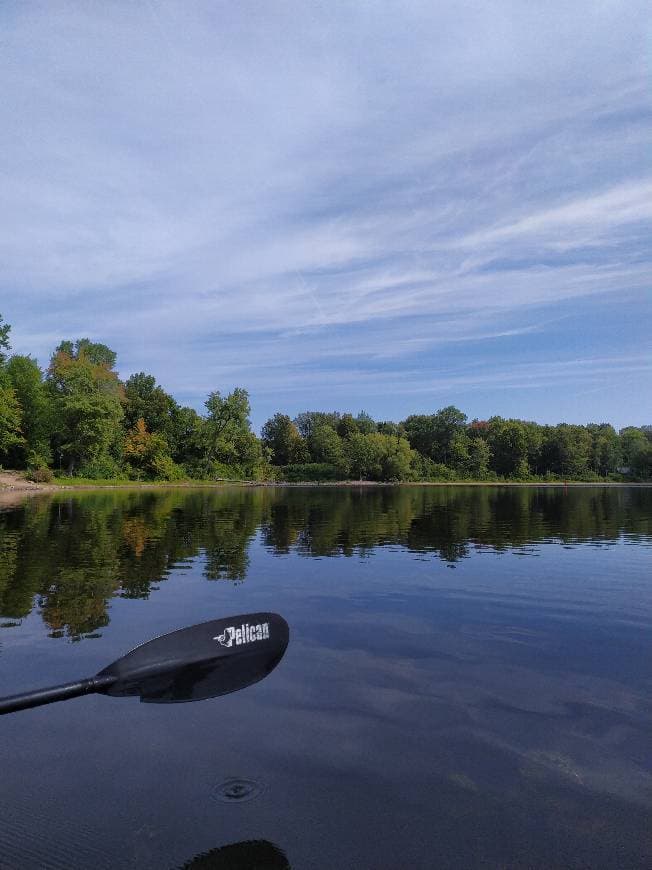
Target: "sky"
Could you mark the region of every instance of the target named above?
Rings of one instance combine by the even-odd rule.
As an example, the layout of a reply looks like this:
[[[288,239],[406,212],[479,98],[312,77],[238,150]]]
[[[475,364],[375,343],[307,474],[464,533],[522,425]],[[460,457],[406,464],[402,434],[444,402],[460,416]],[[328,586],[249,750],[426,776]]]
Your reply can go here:
[[[647,2],[480,0],[450,3],[247,0],[240,2],[5,2],[0,7],[0,313],[12,327],[13,352],[32,354],[44,368],[61,339],[89,337],[117,350],[120,375],[149,371],[179,401],[200,410],[209,391],[247,388],[256,430],[275,412],[336,409],[396,420],[455,404],[473,419],[499,414],[548,423],[606,421],[618,426],[652,424],[652,181],[651,124],[652,20]]]

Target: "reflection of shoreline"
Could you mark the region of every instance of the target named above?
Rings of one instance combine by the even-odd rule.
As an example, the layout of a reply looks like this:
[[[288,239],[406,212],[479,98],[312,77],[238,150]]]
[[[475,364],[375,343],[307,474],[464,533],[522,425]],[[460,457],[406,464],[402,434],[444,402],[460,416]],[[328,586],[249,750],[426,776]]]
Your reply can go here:
[[[578,481],[532,481],[528,482],[514,481],[477,481],[469,480],[447,481],[379,481],[359,480],[290,482],[286,481],[257,481],[224,479],[212,482],[192,481],[173,482],[157,481],[130,481],[105,483],[99,480],[89,483],[51,484],[38,484],[18,478],[10,484],[0,482],[0,504],[10,501],[13,496],[18,498],[34,494],[81,491],[128,490],[173,490],[196,489],[223,490],[229,488],[273,488],[285,489],[308,488],[322,489],[345,488],[349,489],[368,488],[376,489],[417,488],[460,488],[468,487],[491,488],[543,488],[547,489],[594,488],[652,488],[652,482]]]
[[[230,489],[355,489],[443,488],[540,489],[587,489],[652,488],[652,482],[634,482],[630,483],[616,482],[589,482],[571,481],[567,483],[555,482],[485,482],[481,481],[417,482],[338,481],[316,482],[280,482],[234,481],[228,480],[210,483],[192,482],[131,482],[104,484],[100,483],[63,485],[55,484],[34,484],[24,480],[16,485],[0,485],[0,510],[19,506],[28,499],[38,496],[77,492],[96,493],[106,491],[211,490],[224,491]]]
[[[54,637],[90,637],[109,622],[109,601],[113,598],[144,599],[178,567],[198,558],[197,570],[205,580],[243,583],[249,573],[251,545],[259,534],[261,546],[277,555],[293,554],[304,557],[369,555],[376,547],[395,546],[451,565],[484,548],[498,553],[517,550],[521,556],[539,542],[576,546],[583,542],[616,543],[626,535],[652,542],[651,487],[610,487],[422,485],[369,485],[310,486],[105,487],[76,492],[71,489],[25,499],[19,491],[10,495],[16,506],[0,502],[0,615],[14,623],[36,609]]]

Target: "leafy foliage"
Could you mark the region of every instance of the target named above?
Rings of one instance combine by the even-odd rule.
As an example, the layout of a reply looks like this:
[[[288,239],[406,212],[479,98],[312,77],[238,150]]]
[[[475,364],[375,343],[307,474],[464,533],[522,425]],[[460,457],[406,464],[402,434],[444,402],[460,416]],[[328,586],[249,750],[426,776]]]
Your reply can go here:
[[[340,470],[336,466],[325,463],[306,463],[302,464],[293,464],[287,466],[282,469],[282,479],[289,482],[298,482],[311,481],[318,482],[335,481],[340,478]]]
[[[10,355],[9,326],[0,318],[0,464],[33,469],[67,466],[68,473],[93,479],[177,480],[188,476],[200,479],[327,481],[346,479],[383,481],[550,480],[652,479],[652,426],[628,427],[618,432],[608,423],[541,425],[534,422],[498,417],[467,423],[466,415],[452,404],[429,414],[414,414],[399,422],[375,420],[366,412],[305,411],[292,418],[277,412],[263,425],[260,439],[251,430],[249,394],[238,386],[229,393],[210,392],[204,414],[180,405],[147,372],[134,373],[122,384],[115,369],[116,355],[109,347],[86,338],[62,341],[54,352],[45,379],[36,361],[28,356]]]
[[[127,429],[133,428],[142,417],[149,432],[166,436],[174,429],[174,412],[178,409],[177,402],[161,388],[157,386],[155,377],[140,372],[130,376],[124,387],[124,423]]]
[[[178,470],[169,453],[167,442],[160,434],[148,432],[144,419],[140,417],[134,427],[128,431],[124,444],[124,457],[130,469],[132,477],[140,478],[169,480],[178,479],[183,476],[182,471]]]
[[[2,316],[0,314],[0,369],[5,364],[10,347],[9,334],[12,327],[8,324],[4,323]]]
[[[13,448],[24,445],[24,439],[21,433],[21,408],[13,387],[0,385],[0,461],[6,460],[6,456]]]
[[[52,428],[51,410],[41,370],[35,360],[28,356],[13,355],[6,365],[7,378],[12,387],[21,410],[21,420],[20,425],[22,440],[11,453],[9,460],[12,466],[32,466],[36,467],[47,466],[51,459],[50,439]]]
[[[249,418],[250,408],[248,393],[245,389],[237,388],[224,397],[219,391],[211,392],[205,403],[208,414],[203,427],[203,442],[205,455],[210,460],[232,465],[254,466],[262,457],[261,444],[251,431]]]
[[[296,425],[292,422],[289,416],[277,412],[271,419],[266,422],[261,431],[261,437],[264,446],[269,449],[273,463],[282,466],[305,462],[308,457],[308,448]]]
[[[72,342],[63,342],[52,357],[47,378],[53,409],[58,425],[56,441],[59,451],[65,459],[71,474],[79,464],[95,460],[108,450],[123,415],[122,401],[123,389],[117,374],[108,363],[116,356],[103,345],[93,345],[87,340],[77,341],[73,348]]]
[[[493,467],[498,474],[507,478],[523,478],[529,475],[527,432],[523,423],[517,420],[505,420],[500,417],[494,417],[489,420],[487,443],[492,455]]]

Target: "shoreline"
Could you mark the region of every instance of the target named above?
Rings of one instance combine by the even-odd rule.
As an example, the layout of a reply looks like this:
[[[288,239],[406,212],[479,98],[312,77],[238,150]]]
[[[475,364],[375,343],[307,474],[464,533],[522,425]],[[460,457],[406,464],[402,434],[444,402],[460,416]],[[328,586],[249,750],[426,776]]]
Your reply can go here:
[[[344,480],[319,482],[315,481],[294,482],[274,481],[221,480],[213,481],[128,481],[108,482],[96,481],[65,484],[57,483],[36,483],[25,479],[21,472],[9,471],[0,471],[0,505],[16,498],[21,499],[25,496],[77,491],[178,489],[221,489],[227,487],[254,488],[368,488],[413,487],[519,487],[572,488],[603,487],[652,487],[652,482],[596,481],[475,481],[468,480],[450,481],[411,481],[389,482]]]

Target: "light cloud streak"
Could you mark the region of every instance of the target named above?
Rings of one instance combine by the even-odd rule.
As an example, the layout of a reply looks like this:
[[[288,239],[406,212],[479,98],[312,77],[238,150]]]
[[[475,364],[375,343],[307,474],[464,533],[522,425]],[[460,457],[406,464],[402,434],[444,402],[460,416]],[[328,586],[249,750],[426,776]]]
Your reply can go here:
[[[2,8],[4,97],[0,113],[0,311],[13,326],[14,348],[36,354],[43,365],[59,338],[89,335],[116,348],[122,374],[148,369],[181,399],[199,407],[208,389],[249,388],[257,426],[278,408],[294,414],[307,405],[365,408],[381,418],[397,417],[453,401],[475,416],[491,411],[540,418],[611,419],[617,424],[652,422],[652,408],[630,398],[652,393],[649,366],[628,367],[622,360],[650,355],[650,233],[652,226],[652,179],[649,162],[649,26],[643,3],[519,4],[505,0],[447,8],[420,2],[323,6],[317,3],[239,4],[151,2],[144,4],[5,4]]]

